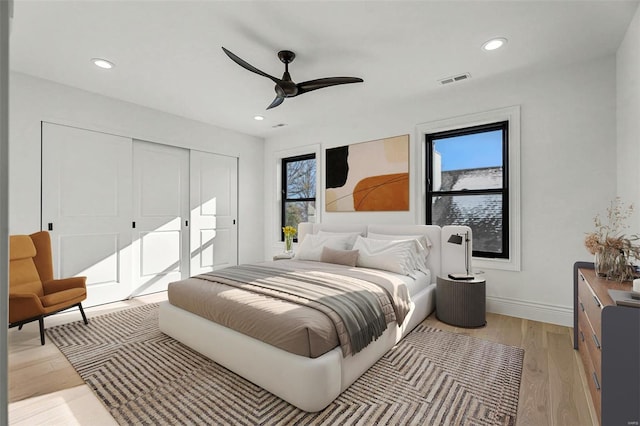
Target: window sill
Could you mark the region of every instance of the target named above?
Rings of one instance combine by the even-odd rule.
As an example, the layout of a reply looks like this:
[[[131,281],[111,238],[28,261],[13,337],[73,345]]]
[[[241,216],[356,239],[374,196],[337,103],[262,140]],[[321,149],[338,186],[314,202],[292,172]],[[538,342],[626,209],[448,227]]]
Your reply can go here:
[[[473,257],[472,260],[472,264],[473,270],[481,269],[485,269],[502,270],[519,272],[521,269],[519,259],[499,259],[477,258]]]

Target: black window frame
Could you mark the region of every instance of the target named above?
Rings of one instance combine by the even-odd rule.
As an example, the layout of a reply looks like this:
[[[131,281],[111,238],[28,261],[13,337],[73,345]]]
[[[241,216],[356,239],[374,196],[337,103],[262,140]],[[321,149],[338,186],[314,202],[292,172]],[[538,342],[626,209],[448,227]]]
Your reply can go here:
[[[315,203],[317,197],[301,198],[286,198],[288,181],[287,178],[287,164],[299,161],[316,160],[316,156],[315,152],[310,154],[306,154],[283,158],[281,160],[281,224],[280,231],[281,241],[284,241],[284,234],[282,230],[286,222],[286,202],[307,202],[312,201]],[[294,242],[298,242],[297,233],[293,240]],[[316,163],[316,174],[317,172],[317,161]]]
[[[509,222],[509,158],[508,154],[509,142],[509,120],[501,121],[461,128],[426,134],[425,138],[427,158],[426,164],[427,168],[426,179],[426,224],[432,224],[432,212],[433,198],[441,196],[462,196],[496,194],[502,195],[502,246],[501,253],[473,250],[473,257],[492,259],[510,259]],[[440,191],[433,191],[433,163],[434,141],[439,139],[487,132],[500,130],[502,134],[502,163],[503,167],[502,188],[470,190]]]

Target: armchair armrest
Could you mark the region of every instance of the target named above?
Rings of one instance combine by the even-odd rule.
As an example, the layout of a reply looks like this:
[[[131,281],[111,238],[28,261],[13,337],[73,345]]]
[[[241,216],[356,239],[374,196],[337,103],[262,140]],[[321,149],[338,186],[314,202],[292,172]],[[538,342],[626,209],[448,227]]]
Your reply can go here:
[[[76,288],[86,288],[86,277],[71,277],[69,278],[57,279],[43,282],[43,290],[45,295],[65,290]]]
[[[40,316],[44,313],[44,309],[38,296],[33,293],[9,293],[9,322],[11,323],[15,322]]]

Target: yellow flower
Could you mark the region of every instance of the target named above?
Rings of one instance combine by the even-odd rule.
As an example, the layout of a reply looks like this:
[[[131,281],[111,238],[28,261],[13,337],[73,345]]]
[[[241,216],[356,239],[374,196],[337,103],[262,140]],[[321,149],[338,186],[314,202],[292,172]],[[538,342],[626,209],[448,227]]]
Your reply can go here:
[[[286,226],[282,228],[282,230],[285,236],[294,236],[297,232],[297,231],[294,227],[290,226]]]

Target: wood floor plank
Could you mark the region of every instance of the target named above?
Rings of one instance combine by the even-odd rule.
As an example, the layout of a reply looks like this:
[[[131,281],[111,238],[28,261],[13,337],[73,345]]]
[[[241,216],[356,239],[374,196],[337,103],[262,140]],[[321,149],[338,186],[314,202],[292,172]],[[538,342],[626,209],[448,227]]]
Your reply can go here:
[[[15,426],[52,425],[78,425],[109,426],[117,424],[104,406],[93,394],[87,385],[82,385],[41,396],[10,404],[8,408],[10,425]]]
[[[32,331],[26,326],[21,330],[13,329],[9,334],[9,349],[8,361],[10,373],[8,378],[9,402],[19,401],[27,398],[46,394],[60,390],[81,385],[85,383],[68,361],[52,343],[40,345],[38,326]]]
[[[576,377],[575,359],[571,343],[571,337],[567,334],[547,333],[548,345],[547,357],[549,365],[549,393],[551,405],[550,409],[551,419],[551,425],[568,425],[579,424],[580,418],[584,417],[584,413],[579,413],[574,401],[577,396],[575,394],[581,390],[575,389]]]
[[[549,374],[547,352],[545,345],[545,331],[542,323],[534,321],[522,320],[522,329],[523,333],[522,346],[525,350],[518,413],[518,424],[535,426],[551,424],[548,381]]]
[[[581,389],[584,391],[574,393],[574,401],[580,417],[581,417],[579,425],[586,425],[599,426],[598,416],[595,410],[595,407],[588,390],[588,381],[582,362],[581,358],[578,351],[573,351],[575,361],[574,363],[575,373],[574,371],[575,378],[574,389]]]

